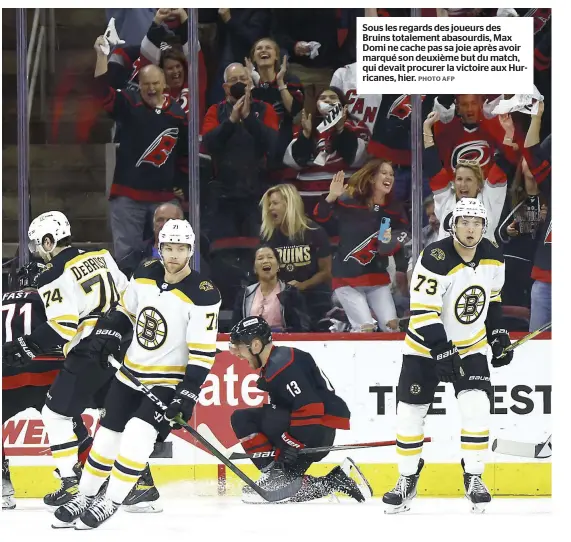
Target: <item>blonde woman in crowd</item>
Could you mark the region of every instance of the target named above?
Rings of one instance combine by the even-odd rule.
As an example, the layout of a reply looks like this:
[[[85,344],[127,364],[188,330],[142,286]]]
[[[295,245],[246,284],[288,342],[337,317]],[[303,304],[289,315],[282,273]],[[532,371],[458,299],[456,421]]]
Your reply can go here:
[[[261,241],[275,249],[278,253],[280,266],[279,276],[282,281],[295,287],[303,293],[309,310],[313,326],[318,322],[331,307],[331,291],[330,287],[332,259],[329,239],[324,229],[306,216],[301,196],[292,184],[280,184],[267,190],[260,201],[262,218]]]
[[[507,165],[502,167],[503,162],[500,156],[491,168],[487,179],[484,179],[483,172],[478,160],[458,160],[452,181],[446,174],[436,148],[432,131],[432,127],[439,119],[439,113],[431,112],[425,121],[423,127],[424,148],[423,155],[423,164],[425,173],[430,177],[430,186],[434,193],[435,213],[440,223],[439,239],[449,236],[450,227],[449,220],[458,200],[465,197],[479,199],[486,207],[488,219],[488,226],[485,237],[492,241],[495,241],[494,233],[499,223],[506,197],[507,187],[507,180],[505,172]]]

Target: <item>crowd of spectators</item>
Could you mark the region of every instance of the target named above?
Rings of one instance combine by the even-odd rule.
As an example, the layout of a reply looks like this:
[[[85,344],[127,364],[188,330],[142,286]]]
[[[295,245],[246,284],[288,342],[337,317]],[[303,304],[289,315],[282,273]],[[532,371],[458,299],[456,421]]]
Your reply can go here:
[[[240,271],[226,281],[222,307],[231,315],[221,329],[247,314],[263,314],[275,330],[300,331],[336,330],[398,332],[407,314],[408,281],[413,267],[411,229],[411,100],[409,95],[358,95],[356,88],[356,17],[361,16],[405,16],[408,10],[311,8],[303,9],[199,9],[199,89],[187,88],[187,14],[183,8],[162,8],[152,14],[147,10],[116,10],[117,32],[126,43],[104,53],[105,36],[97,38],[96,88],[105,109],[116,121],[117,162],[111,194],[111,218],[115,255],[126,273],[143,258],[156,256],[156,228],[165,217],[182,216],[188,209],[187,126],[188,101],[199,100],[200,119],[201,195],[201,266],[216,266],[212,253],[226,252],[226,264]],[[550,320],[551,281],[550,144],[550,9],[500,8],[493,16],[534,16],[535,54],[535,81],[540,101],[505,109],[513,95],[422,95],[423,162],[422,187],[424,211],[422,247],[449,234],[449,219],[457,199],[477,196],[488,209],[489,225],[486,236],[503,248],[508,277],[504,291],[504,310],[514,330],[535,329]],[[442,8],[437,16],[490,16],[489,10]]]

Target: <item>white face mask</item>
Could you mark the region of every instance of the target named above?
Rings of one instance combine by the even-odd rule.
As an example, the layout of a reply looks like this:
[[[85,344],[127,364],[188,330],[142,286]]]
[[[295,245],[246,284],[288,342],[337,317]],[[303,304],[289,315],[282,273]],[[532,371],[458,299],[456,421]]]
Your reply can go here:
[[[330,104],[320,100],[318,101],[317,102],[317,106],[320,113],[325,116],[326,115],[334,108],[336,104]]]

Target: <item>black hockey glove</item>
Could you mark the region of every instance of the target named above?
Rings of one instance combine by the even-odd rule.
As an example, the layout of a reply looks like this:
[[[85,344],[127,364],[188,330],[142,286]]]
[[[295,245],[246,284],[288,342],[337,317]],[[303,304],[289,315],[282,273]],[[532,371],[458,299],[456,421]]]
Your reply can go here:
[[[457,348],[451,341],[449,341],[442,346],[434,348],[430,351],[431,355],[436,363],[436,374],[441,382],[448,382],[452,383],[456,381],[465,374],[464,373],[462,365],[462,361]]]
[[[103,367],[109,367],[108,357],[111,355],[117,358],[119,355],[123,334],[129,330],[131,326],[131,322],[126,315],[118,311],[115,311],[105,316],[100,317],[92,333],[89,338],[88,350],[93,359],[101,363]]]
[[[286,465],[293,465],[297,463],[299,454],[299,451],[305,447],[305,445],[297,440],[285,431],[281,436],[281,446],[276,450],[275,459],[276,462],[281,462]]]
[[[513,351],[509,351],[504,354],[504,349],[511,344],[509,335],[506,329],[493,329],[491,333],[488,337],[488,341],[492,350],[492,358],[491,363],[494,368],[502,367],[509,364],[513,358]]]
[[[16,340],[5,343],[2,348],[2,364],[14,368],[20,368],[27,365],[39,354],[40,350],[38,346],[26,336],[20,336]]]
[[[169,421],[174,430],[181,429],[181,425],[173,421],[174,417],[180,414],[184,421],[188,422],[192,416],[195,405],[198,400],[198,396],[194,390],[196,386],[187,380],[183,380],[177,385],[175,395],[168,406],[164,416],[167,421]]]

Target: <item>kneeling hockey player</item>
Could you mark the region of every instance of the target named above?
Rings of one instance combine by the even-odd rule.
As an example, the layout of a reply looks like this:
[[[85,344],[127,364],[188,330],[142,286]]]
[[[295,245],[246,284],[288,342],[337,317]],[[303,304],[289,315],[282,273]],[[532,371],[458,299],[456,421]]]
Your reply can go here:
[[[370,486],[355,464],[348,458],[341,467],[337,466],[324,477],[318,478],[304,474],[312,463],[322,460],[329,452],[306,454],[298,453],[305,447],[333,446],[336,429],[349,429],[350,412],[344,401],[337,395],[331,384],[309,353],[293,348],[273,345],[270,325],[260,316],[251,316],[242,320],[233,327],[230,334],[231,352],[238,357],[247,360],[251,368],[261,372],[257,384],[258,388],[269,393],[271,404],[262,407],[237,410],[232,414],[231,423],[235,433],[247,453],[276,451],[274,457],[256,457],[251,460],[262,473],[258,483],[266,490],[276,489],[287,485],[303,476],[301,489],[289,500],[295,502],[307,501],[340,492],[362,502],[372,494]],[[245,487],[243,491],[244,502],[260,502],[259,498],[250,487]],[[360,483],[356,483],[350,475],[356,476]]]

